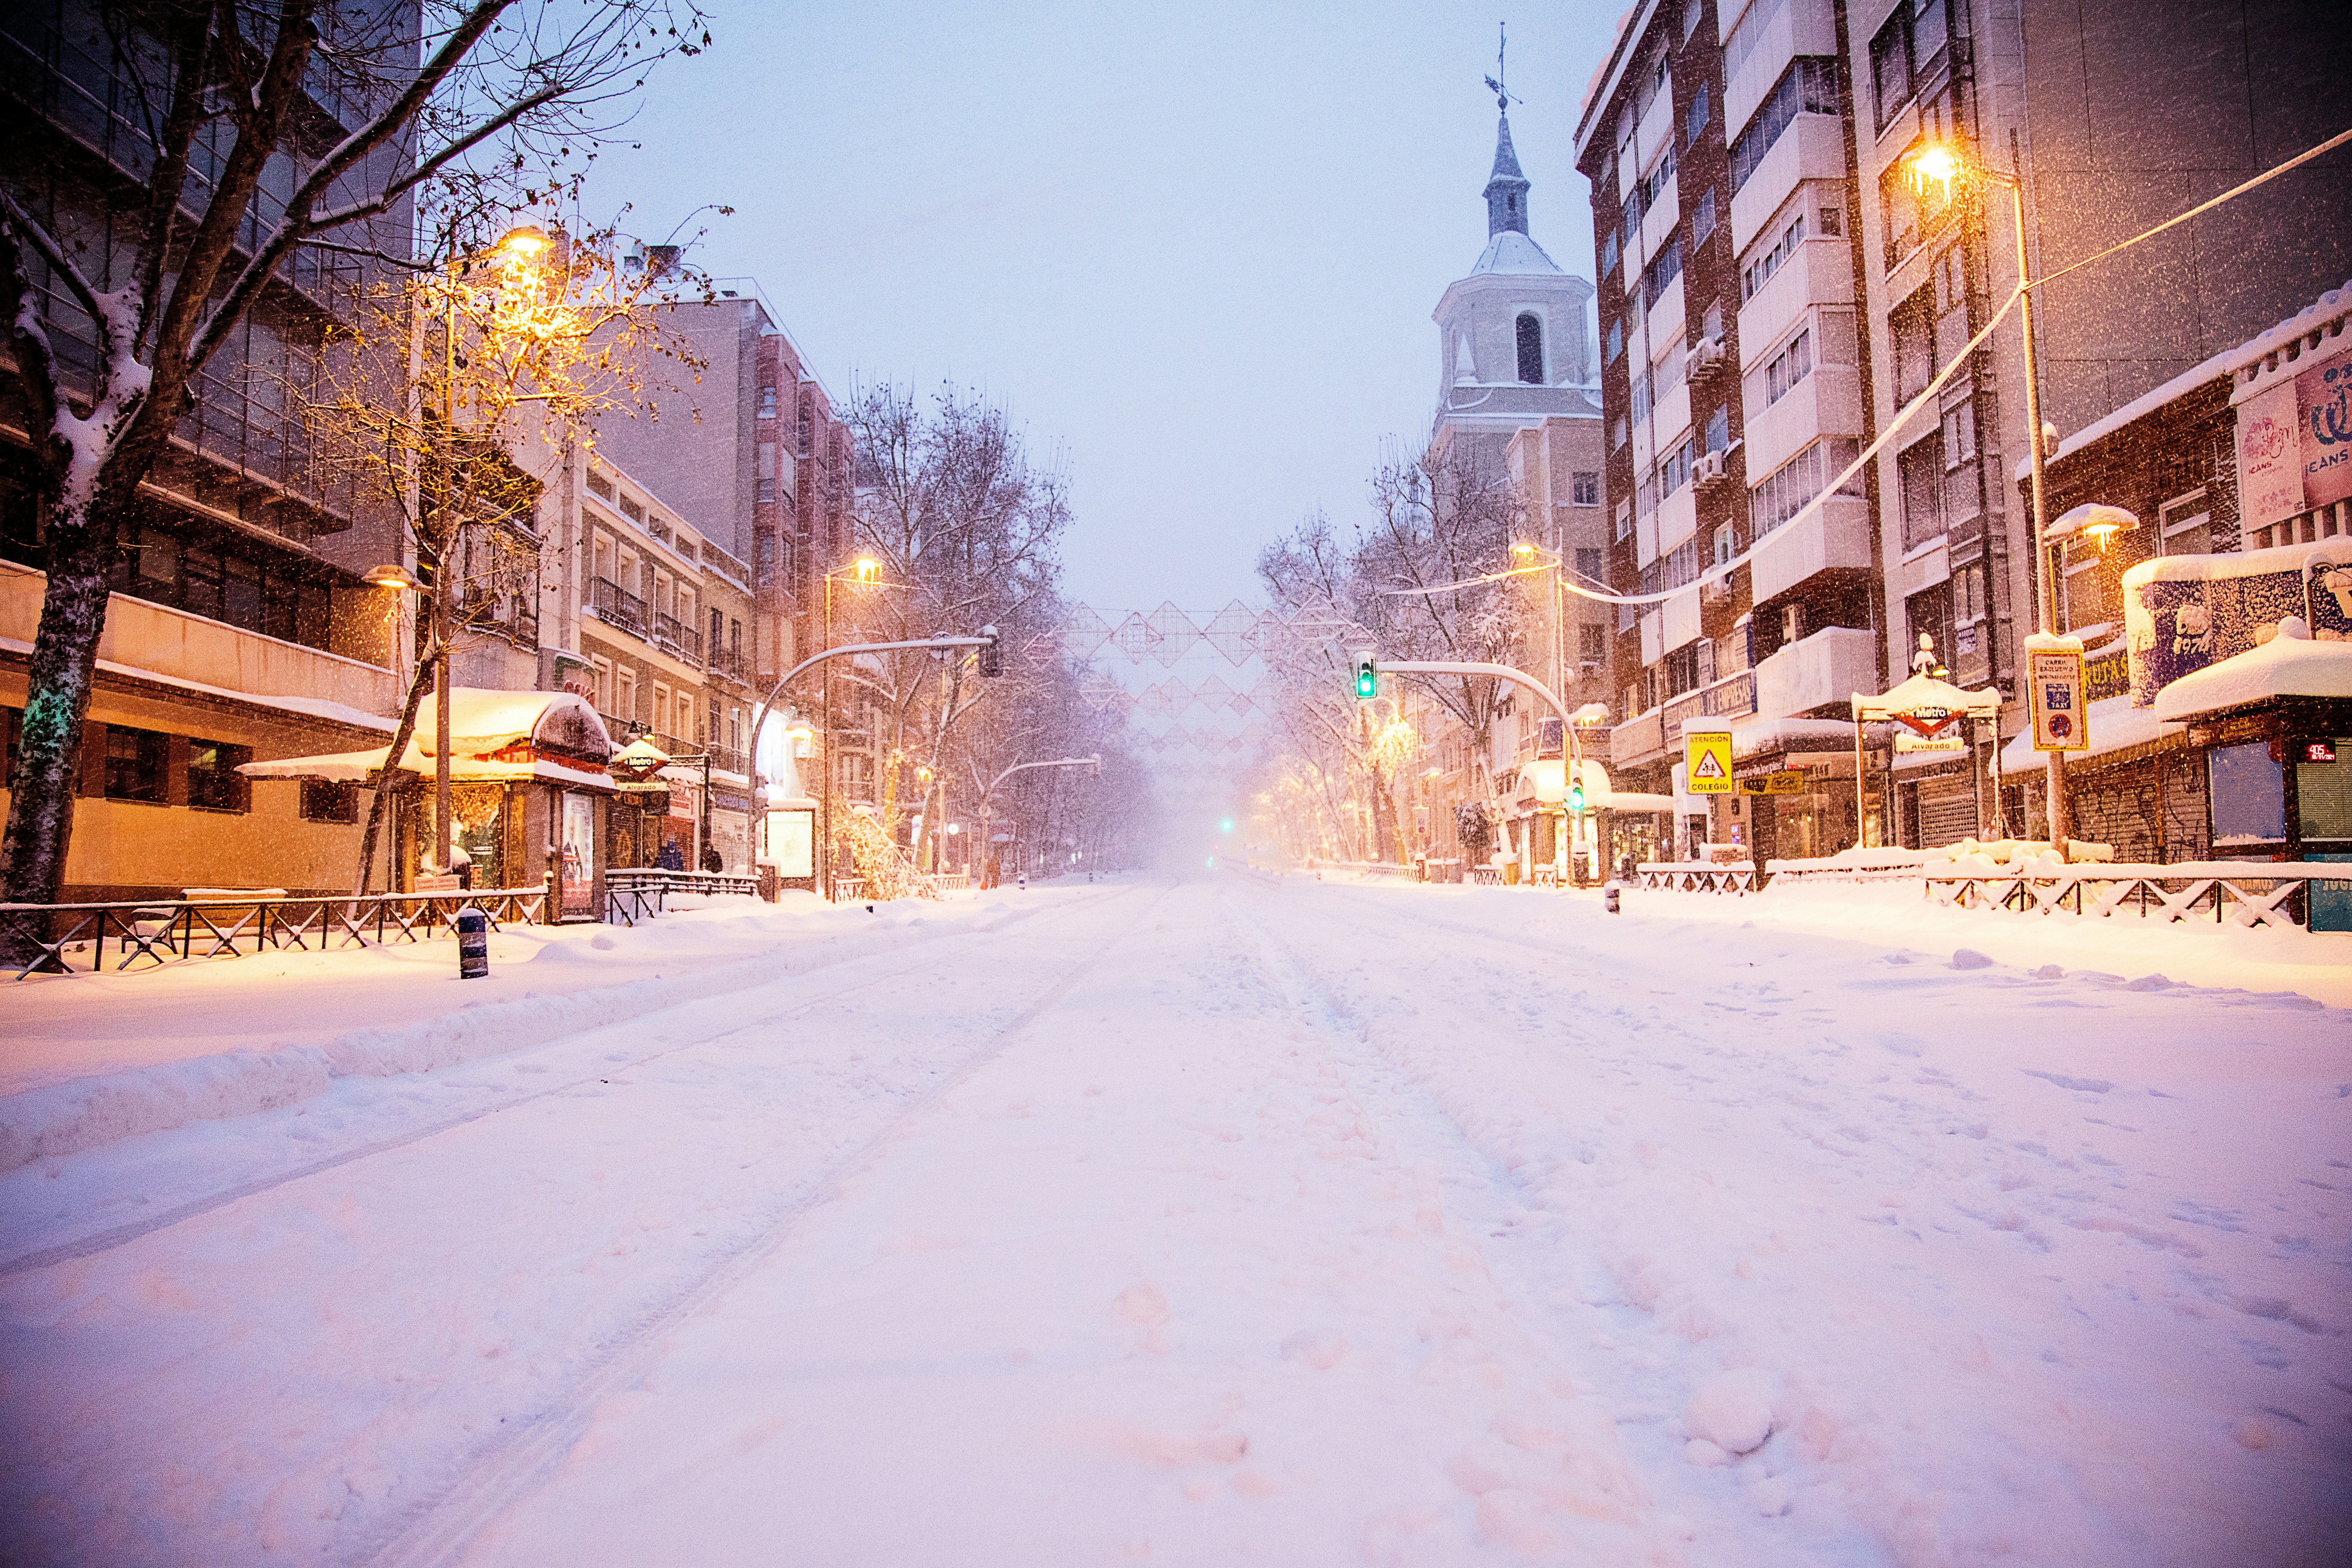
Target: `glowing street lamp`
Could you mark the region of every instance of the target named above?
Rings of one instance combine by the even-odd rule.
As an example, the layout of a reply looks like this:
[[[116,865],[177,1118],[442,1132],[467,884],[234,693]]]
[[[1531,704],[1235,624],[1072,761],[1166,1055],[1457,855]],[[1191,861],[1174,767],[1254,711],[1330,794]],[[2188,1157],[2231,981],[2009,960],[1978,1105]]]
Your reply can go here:
[[[2026,244],[2022,172],[2002,173],[1969,155],[1958,144],[1929,140],[1905,159],[1906,179],[1913,191],[1924,198],[1935,187],[1947,199],[1976,179],[2003,185],[2011,194],[2023,351],[2027,434],[2029,448],[2031,515],[2037,575],[2039,630],[2045,636],[2056,636],[2056,591],[2045,505],[2045,448],[2050,436],[2042,421],[2039,398],[2033,291]],[[2053,846],[2063,858],[2066,853],[2067,816],[2063,752],[2045,752],[2048,824]]]

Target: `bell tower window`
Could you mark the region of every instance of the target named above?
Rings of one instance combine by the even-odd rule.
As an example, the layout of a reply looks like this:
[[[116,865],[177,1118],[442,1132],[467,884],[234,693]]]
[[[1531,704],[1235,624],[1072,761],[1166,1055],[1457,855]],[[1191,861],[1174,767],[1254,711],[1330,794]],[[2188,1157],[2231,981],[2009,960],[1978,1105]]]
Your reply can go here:
[[[1524,384],[1545,384],[1543,346],[1541,322],[1533,312],[1519,314],[1516,323],[1517,362],[1519,380]]]

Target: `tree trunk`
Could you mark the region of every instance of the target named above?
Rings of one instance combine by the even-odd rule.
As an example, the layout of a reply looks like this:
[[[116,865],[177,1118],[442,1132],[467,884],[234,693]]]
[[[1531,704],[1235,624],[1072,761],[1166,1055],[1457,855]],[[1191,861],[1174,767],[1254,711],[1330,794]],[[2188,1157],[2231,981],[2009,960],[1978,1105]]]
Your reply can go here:
[[[400,720],[386,752],[385,764],[373,789],[366,829],[362,841],[353,897],[366,897],[372,878],[375,852],[390,798],[405,784],[399,764],[413,736],[424,696],[437,663],[436,658],[420,656]],[[387,863],[387,891],[394,869]]]
[[[27,674],[27,691],[4,849],[0,847],[0,897],[14,902],[55,903],[62,889],[81,771],[84,725],[93,689],[95,665],[110,598],[106,577],[111,531],[85,525],[53,532],[47,586]],[[34,957],[34,923],[12,921],[0,933],[0,956],[20,964]]]

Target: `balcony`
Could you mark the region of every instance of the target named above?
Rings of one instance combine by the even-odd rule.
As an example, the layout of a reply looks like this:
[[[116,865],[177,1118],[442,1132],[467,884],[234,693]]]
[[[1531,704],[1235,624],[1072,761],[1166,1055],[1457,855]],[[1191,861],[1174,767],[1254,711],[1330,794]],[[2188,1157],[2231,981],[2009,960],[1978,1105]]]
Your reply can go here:
[[[714,647],[709,652],[708,669],[713,675],[749,684],[751,679],[751,655],[740,646],[731,647]]]
[[[1778,0],[1778,14],[1764,22],[1752,51],[1726,82],[1724,92],[1724,121],[1727,141],[1737,136],[1798,54],[1830,57],[1839,54],[1832,0]],[[1759,7],[1774,5],[1776,0],[1756,0]]]
[[[598,578],[592,584],[590,606],[600,619],[609,625],[640,637],[646,637],[648,623],[647,607],[644,600],[607,579]]]
[[[1648,109],[1643,115],[1636,132],[1636,159],[1645,168],[1654,166],[1659,150],[1677,141],[1677,128],[1672,84],[1670,80],[1660,85]]]
[[[1743,373],[1778,348],[1781,335],[1812,305],[1852,306],[1854,295],[1851,256],[1844,239],[1816,237],[1801,242],[1793,254],[1739,310],[1738,322]]]
[[[1632,766],[1662,755],[1665,748],[1662,708],[1636,717],[1614,727],[1610,732],[1609,752],[1611,765],[1614,767]]]
[[[653,617],[651,641],[663,650],[689,663],[698,664],[701,662],[702,639],[698,632],[669,614],[656,613]]]
[[[1834,705],[1841,716],[1848,711],[1852,694],[1879,690],[1877,634],[1865,630],[1833,626],[1822,629],[1763,659],[1756,668],[1756,711],[1769,718],[1788,717]]]
[[[1871,542],[1867,500],[1857,497],[1832,496],[1811,511],[1766,536],[1754,546],[1750,560],[1754,602],[1762,605],[1822,572],[1832,570],[1867,571],[1871,564]]]
[[[1693,537],[1696,531],[1696,486],[1686,482],[1671,494],[1661,500],[1656,511],[1657,536],[1655,552],[1661,555],[1668,553]]]
[[[1668,177],[1660,188],[1654,203],[1645,209],[1640,227],[1641,251],[1644,265],[1659,252],[1680,221],[1679,200],[1679,171]],[[1659,103],[1664,103],[1665,95],[1661,92]]]
[[[1662,604],[1661,642],[1666,651],[1677,650],[1696,640],[1701,634],[1700,599],[1702,590],[1694,583]]]
[[[1843,122],[1836,114],[1798,113],[1731,199],[1730,218],[1735,252],[1743,251],[1757,239],[1800,182],[1810,179],[1843,180],[1846,173]]]
[[[1817,363],[1811,374],[1767,406],[1759,399],[1745,405],[1748,473],[1752,477],[1769,476],[1822,436],[1859,437],[1863,429],[1863,407],[1857,367]]]

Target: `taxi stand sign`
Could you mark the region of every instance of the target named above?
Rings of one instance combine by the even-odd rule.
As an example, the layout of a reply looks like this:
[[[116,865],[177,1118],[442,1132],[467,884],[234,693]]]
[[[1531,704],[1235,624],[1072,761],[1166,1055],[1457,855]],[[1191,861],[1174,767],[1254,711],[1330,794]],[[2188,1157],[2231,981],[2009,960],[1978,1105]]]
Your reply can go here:
[[[2029,703],[2034,749],[2042,752],[2083,751],[2088,748],[2084,659],[2078,638],[2050,638],[2054,646],[2028,647]]]

